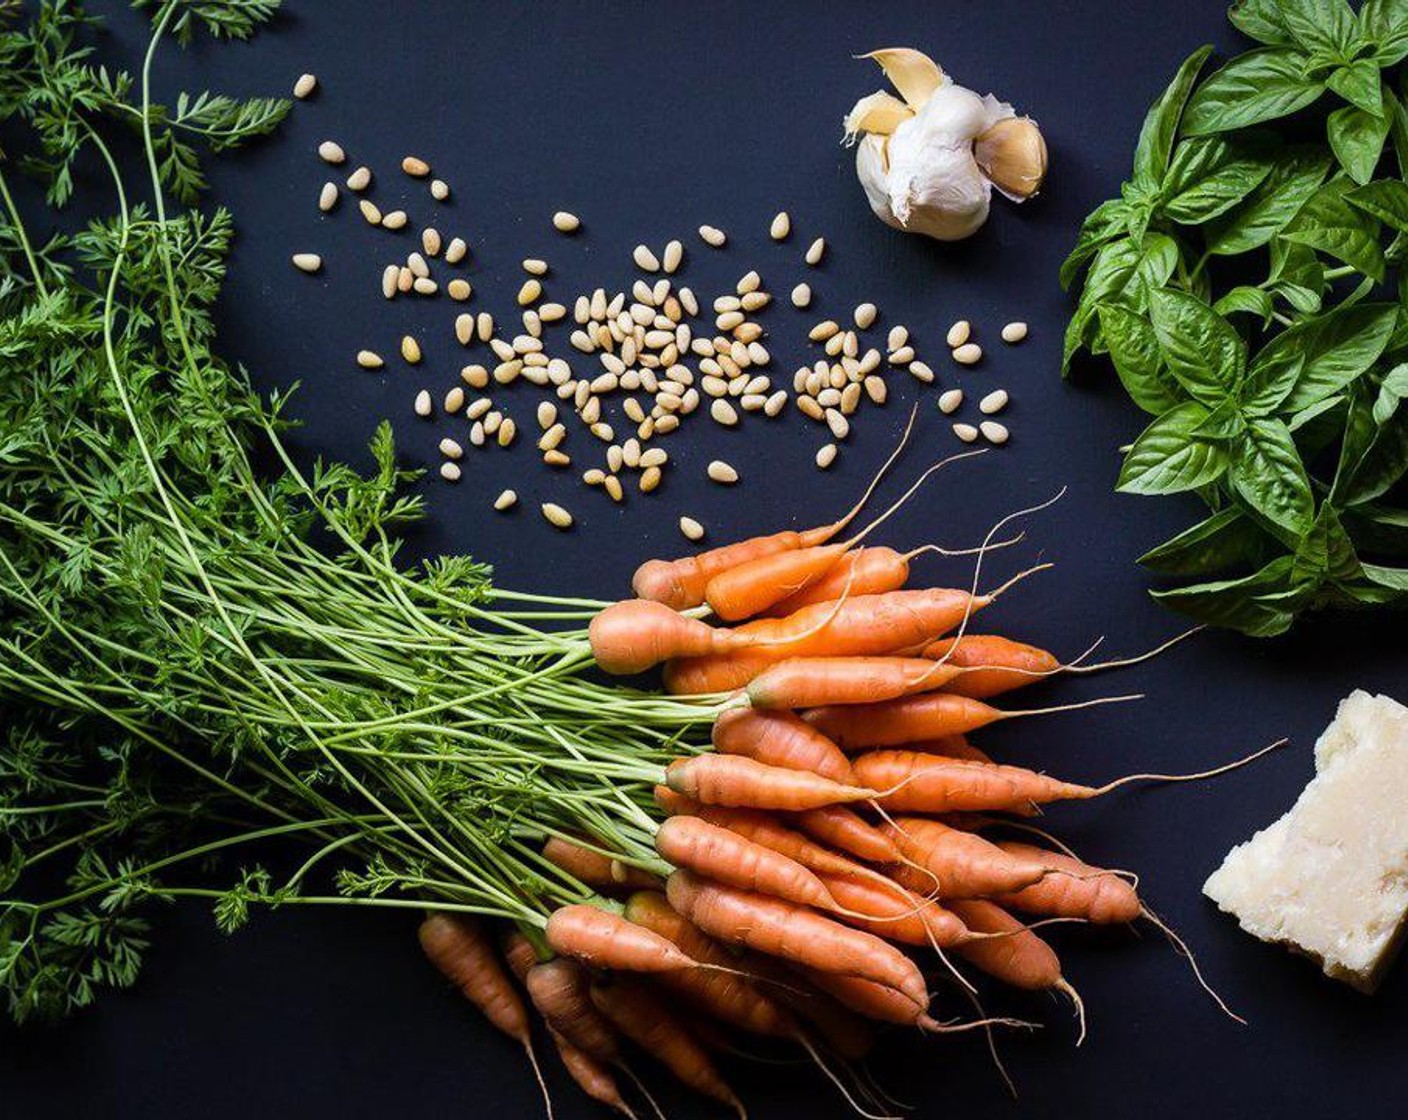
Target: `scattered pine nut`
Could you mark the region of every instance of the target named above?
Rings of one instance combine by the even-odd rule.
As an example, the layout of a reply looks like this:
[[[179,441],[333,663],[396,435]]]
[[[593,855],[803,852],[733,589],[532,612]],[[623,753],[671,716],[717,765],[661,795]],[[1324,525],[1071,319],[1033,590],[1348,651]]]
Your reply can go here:
[[[729,402],[722,398],[716,398],[710,406],[710,417],[716,422],[724,426],[735,426],[738,422],[737,412]]]
[[[565,211],[558,211],[553,215],[552,222],[556,230],[565,234],[575,233],[580,227],[580,220],[575,214]]]
[[[397,295],[400,269],[396,264],[389,264],[384,268],[382,279],[382,292],[385,299],[392,299]]]
[[[971,324],[966,320],[958,320],[947,331],[946,340],[951,349],[955,349],[967,343],[971,334]]]
[[[433,409],[432,399],[428,390],[422,389],[417,394],[414,400],[414,410],[417,416],[427,418],[431,416]]]
[[[316,90],[318,85],[317,77],[311,73],[303,73],[296,81],[293,87],[293,96],[300,100],[308,99]]]
[[[453,460],[458,460],[462,458],[464,454],[463,446],[454,440],[447,437],[440,440],[439,449],[441,453],[445,458]]]
[[[956,423],[952,425],[952,430],[955,436],[962,441],[968,443],[974,442],[978,437],[979,433],[977,428],[972,425],[964,423]]]
[[[938,399],[938,407],[944,414],[951,414],[955,412],[961,407],[964,395],[962,390],[955,388],[943,392]]]
[[[1009,432],[1006,426],[996,421],[989,420],[981,422],[979,429],[984,438],[994,445],[1001,445],[1007,443],[1009,436]]]
[[[804,282],[795,286],[791,293],[791,301],[794,307],[801,309],[808,307],[811,301],[811,291],[810,286]]]
[[[834,463],[839,451],[838,445],[834,443],[828,443],[818,450],[815,457],[816,466],[823,470],[827,469]]]
[[[438,178],[432,180],[429,190],[432,198],[438,201],[444,201],[448,199],[450,194],[450,188],[447,182]]]
[[[446,461],[441,464],[439,472],[443,480],[453,483],[459,481],[462,474],[460,466],[455,461]]]
[[[501,422],[498,429],[497,438],[498,445],[503,448],[510,446],[514,440],[517,430],[515,421],[510,417],[505,417]]]
[[[504,512],[512,508],[517,503],[518,497],[515,491],[511,489],[505,489],[498,496],[493,503],[493,507],[496,511]],[[546,507],[543,512],[547,517]]]
[[[661,260],[663,270],[668,274],[673,274],[679,269],[683,260],[683,243],[677,239],[673,239],[665,246]]]
[[[395,231],[404,228],[407,224],[408,220],[408,216],[405,211],[397,210],[383,215],[381,224],[384,228]]]
[[[361,199],[359,202],[359,209],[362,215],[367,222],[372,225],[380,225],[383,220],[382,214],[378,207],[368,199]]]
[[[466,398],[464,389],[459,386],[453,386],[446,394],[443,403],[443,410],[448,414],[456,414],[464,408]]]
[[[818,237],[811,244],[807,250],[805,256],[805,262],[811,266],[815,266],[819,265],[823,258],[826,248],[826,243],[824,238]]]
[[[876,306],[872,303],[867,302],[859,305],[855,308],[853,316],[856,327],[863,330],[869,328],[874,322],[878,313]]]
[[[321,189],[318,204],[320,211],[324,213],[330,212],[336,205],[340,196],[335,182],[327,181]]]
[[[1002,340],[1010,344],[1015,344],[1024,340],[1028,334],[1028,326],[1025,322],[1017,321],[1006,324],[1002,329],[1001,334]]]
[[[467,346],[471,343],[474,333],[474,318],[472,314],[466,312],[456,316],[454,327],[457,341],[463,346]]]
[[[790,217],[786,211],[780,211],[772,220],[769,229],[769,235],[775,241],[784,241],[789,235],[791,230]]]
[[[823,342],[830,339],[838,333],[840,329],[839,325],[833,320],[826,320],[815,325],[810,331],[808,336],[811,341],[818,342]]]
[[[418,157],[407,155],[401,162],[401,169],[408,175],[419,178],[427,176],[430,171],[430,165]]]
[[[419,343],[413,336],[404,335],[400,343],[400,352],[403,359],[410,364],[418,364],[422,359],[422,352]]]
[[[529,258],[522,261],[522,266],[523,270],[531,275],[540,277],[544,275],[548,272],[548,266],[546,262],[540,259],[533,258]]]
[[[602,484],[612,500],[619,503],[623,500],[624,493],[622,485],[618,477],[614,473],[606,476]]]
[[[472,293],[472,287],[469,282],[461,278],[455,278],[448,283],[446,290],[451,299],[461,302],[468,300]]]
[[[658,488],[663,476],[659,467],[650,467],[643,470],[638,483],[638,487],[641,493],[646,494],[651,493]]]
[[[384,365],[384,361],[381,356],[374,352],[369,350],[359,350],[356,356],[357,364],[362,368],[371,370],[376,369],[381,369]]]
[[[704,242],[712,247],[721,248],[725,245],[727,238],[725,233],[721,229],[708,225],[701,225],[698,231],[700,237]]]
[[[347,188],[355,192],[361,192],[369,186],[373,175],[367,166],[360,166],[350,174],[345,181]]]
[[[296,268],[306,273],[316,273],[322,268],[322,258],[317,254],[304,252],[292,254],[292,262]]]
[[[739,475],[736,469],[726,462],[721,460],[714,460],[708,464],[707,475],[710,480],[723,485],[732,485],[738,481]]]
[[[978,344],[969,342],[961,345],[953,350],[952,355],[955,361],[965,365],[973,365],[980,361],[983,355],[982,349]]]
[[[437,293],[438,289],[438,284],[427,277],[418,277],[413,280],[413,290],[417,293],[423,295],[433,295]]]
[[[913,347],[905,345],[891,351],[888,355],[888,361],[893,365],[903,365],[911,363],[914,360],[915,354]]]
[[[429,278],[430,272],[428,264],[424,257],[418,252],[411,252],[407,258],[407,266],[417,278]]]
[[[736,291],[740,297],[754,291],[758,290],[761,284],[761,278],[756,270],[751,270],[738,280]]]
[[[540,298],[542,294],[542,285],[537,279],[528,279],[521,287],[517,295],[517,301],[520,306],[528,306]]]
[[[690,541],[699,541],[705,536],[705,530],[702,524],[693,518],[682,515],[679,519],[679,527],[682,534]]]
[[[660,262],[657,256],[644,244],[639,244],[633,251],[632,258],[636,266],[644,271],[653,272],[658,272],[660,268]]]
[[[449,243],[445,250],[444,259],[448,264],[456,264],[464,259],[468,251],[466,242],[461,237],[454,237]]]
[[[422,246],[427,256],[434,257],[440,253],[442,245],[442,236],[436,228],[427,226],[422,230]]]
[[[899,350],[907,345],[909,338],[909,333],[907,327],[900,325],[895,325],[889,330],[887,338],[887,349],[891,351]]]
[[[318,144],[317,153],[324,162],[334,165],[343,164],[347,158],[343,149],[337,142],[326,140]]]
[[[985,415],[993,415],[1002,411],[1008,403],[1009,399],[1008,393],[1004,390],[998,389],[984,396],[979,403],[979,411]]]
[[[476,333],[480,341],[487,342],[494,337],[494,321],[492,315],[487,312],[480,312],[476,319]]]

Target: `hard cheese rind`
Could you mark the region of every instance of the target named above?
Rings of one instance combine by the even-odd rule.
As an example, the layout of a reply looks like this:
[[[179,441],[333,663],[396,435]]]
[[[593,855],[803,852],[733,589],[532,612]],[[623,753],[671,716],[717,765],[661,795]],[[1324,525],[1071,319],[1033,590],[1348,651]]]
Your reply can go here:
[[[1316,775],[1288,814],[1231,851],[1220,868],[1209,877],[1203,891],[1253,935],[1267,941],[1281,942],[1321,962],[1325,973],[1367,992],[1376,988],[1403,935],[1408,914],[1408,708],[1387,697],[1356,691],[1341,702],[1335,720],[1315,744]]]

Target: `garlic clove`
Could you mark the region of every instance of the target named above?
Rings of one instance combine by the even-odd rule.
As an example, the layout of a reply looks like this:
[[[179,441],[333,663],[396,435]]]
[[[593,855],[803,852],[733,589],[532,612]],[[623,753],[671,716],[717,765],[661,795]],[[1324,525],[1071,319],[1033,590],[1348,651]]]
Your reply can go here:
[[[1025,117],[1012,117],[996,123],[976,137],[974,144],[975,159],[983,173],[1001,193],[1013,201],[1020,202],[1032,197],[1040,190],[1047,168],[1047,149],[1041,133],[1035,122]]]
[[[884,135],[889,135],[903,122],[914,115],[914,110],[888,92],[878,91],[859,100],[843,121],[846,143],[854,143],[857,135],[861,133]]]
[[[950,81],[938,65],[926,55],[912,48],[884,48],[857,57],[872,59],[878,63],[888,79],[896,88],[909,106],[917,110],[925,104],[937,89]]]

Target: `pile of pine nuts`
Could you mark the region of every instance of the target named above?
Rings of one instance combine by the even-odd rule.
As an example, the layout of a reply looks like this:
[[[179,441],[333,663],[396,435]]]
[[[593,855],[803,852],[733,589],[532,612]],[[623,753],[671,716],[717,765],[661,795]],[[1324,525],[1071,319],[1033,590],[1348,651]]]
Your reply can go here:
[[[439,440],[441,478],[450,483],[461,480],[466,448],[511,448],[520,426],[492,394],[524,381],[547,392],[536,406],[537,452],[549,469],[580,471],[581,481],[622,503],[629,479],[642,495],[656,491],[672,461],[662,442],[696,412],[725,427],[738,426],[750,412],[763,419],[778,418],[791,402],[807,419],[826,429],[827,440],[814,455],[822,470],[834,464],[863,404],[884,405],[890,393],[886,373],[902,370],[924,385],[936,381],[935,370],[918,356],[907,326],[890,326],[882,346],[866,344],[880,311],[869,301],[854,308],[847,327],[831,318],[814,323],[806,336],[822,353],[795,371],[789,388],[774,384],[765,328],[756,318],[774,299],[754,269],[704,309],[692,289],[676,284],[687,253],[678,238],[656,250],[642,243],[630,255],[639,276],[628,291],[609,292],[602,287],[558,301],[550,299],[551,265],[540,258],[522,260],[523,280],[516,295],[521,326],[511,334],[487,312],[460,311],[453,322],[458,344],[485,354],[461,367],[458,383],[442,395],[439,412],[467,422],[465,436]],[[470,257],[467,242],[428,224],[420,228],[419,248],[382,268],[379,286],[384,299],[445,296],[462,305],[474,296],[470,280],[453,272]],[[953,434],[963,442],[1007,443],[1009,429],[995,418],[1008,405],[1008,392],[997,388],[979,401],[980,424],[952,423]],[[371,169],[360,165],[339,185],[330,179],[319,191],[318,209],[330,214],[346,191],[360,197],[374,181]],[[945,336],[953,362],[970,367],[984,359],[969,322],[961,319]],[[451,191],[422,156],[407,155],[399,164],[403,175],[428,182],[432,201],[445,202]],[[400,231],[412,221],[404,210],[383,213],[370,199],[359,197],[358,209],[369,225]],[[548,524],[566,531],[576,520],[564,506],[545,501],[539,508]],[[740,473],[729,463],[713,460],[705,475],[721,487],[736,485]],[[583,223],[565,209],[552,214],[551,225],[563,237],[578,237]],[[729,240],[723,229],[705,224],[697,232],[705,251],[723,249]],[[789,241],[794,227],[789,213],[780,211],[767,227],[773,242]],[[413,413],[428,420],[438,411],[429,387],[414,392]],[[348,158],[342,145],[328,139],[316,151],[328,166],[341,166]],[[420,340],[405,334],[398,355],[407,367],[421,364]],[[950,416],[963,407],[963,390],[954,388],[939,394],[938,409]],[[801,258],[806,267],[819,267],[828,249],[823,237],[814,238]],[[324,258],[314,252],[297,252],[291,262],[304,273],[321,272]],[[383,370],[387,361],[375,350],[361,349],[354,360],[364,370]],[[798,311],[811,306],[811,286],[803,280],[791,289],[790,302]],[[1027,338],[1027,324],[1013,321],[1002,328],[1001,339],[1010,346]],[[678,528],[691,541],[707,532],[697,519],[681,515]],[[492,503],[501,513],[517,506],[517,493],[505,489]],[[304,74],[295,88],[300,99],[318,89],[315,77]],[[571,420],[591,439],[585,448],[572,446]],[[569,334],[563,350],[548,335],[556,323]]]

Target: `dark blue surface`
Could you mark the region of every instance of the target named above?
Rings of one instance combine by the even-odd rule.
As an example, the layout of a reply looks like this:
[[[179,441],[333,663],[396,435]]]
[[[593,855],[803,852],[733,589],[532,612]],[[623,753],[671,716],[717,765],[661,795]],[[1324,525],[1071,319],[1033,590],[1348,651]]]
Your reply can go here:
[[[805,277],[818,295],[810,313],[775,306],[765,317],[778,377],[802,362],[809,323],[872,299],[886,325],[903,321],[946,385],[1010,390],[1012,445],[933,484],[889,529],[889,543],[973,542],[999,514],[1071,488],[993,568],[1006,573],[1040,556],[1057,564],[993,611],[992,625],[1072,654],[1103,633],[1111,650],[1138,651],[1180,627],[1149,599],[1135,557],[1194,518],[1192,507],[1112,495],[1118,454],[1141,420],[1097,369],[1067,385],[1056,374],[1067,301],[1054,276],[1081,217],[1123,178],[1143,110],[1185,55],[1205,40],[1237,49],[1219,2],[585,5],[307,2],[250,46],[161,50],[158,85],[283,94],[304,69],[323,82],[273,142],[215,165],[215,197],[233,206],[242,232],[223,306],[224,344],[268,388],[301,380],[302,451],[353,455],[383,415],[395,419],[409,461],[431,465],[442,429],[410,417],[416,387],[448,388],[460,363],[448,300],[384,303],[377,292],[380,265],[412,240],[369,229],[348,205],[322,218],[314,202],[328,171],[312,153],[329,136],[379,172],[372,198],[430,216],[426,192],[394,169],[408,151],[427,156],[456,192],[434,221],[471,241],[474,307],[511,318],[523,256],[549,259],[551,295],[630,285],[630,248],[681,236],[690,250],[683,281],[710,298],[755,266],[779,298]],[[991,1004],[1047,1019],[1051,1029],[1003,1044],[1021,1098],[1008,1099],[978,1044],[954,1039],[888,1039],[876,1072],[921,1117],[1396,1115],[1408,1080],[1408,967],[1371,1000],[1324,979],[1310,966],[1243,936],[1198,893],[1225,850],[1287,807],[1311,773],[1310,743],[1353,686],[1408,694],[1399,620],[1343,617],[1318,621],[1274,644],[1208,634],[1150,666],[1033,692],[1051,703],[1112,692],[1147,691],[1143,703],[1009,725],[982,739],[1000,756],[1092,780],[1134,770],[1198,770],[1288,734],[1293,748],[1206,786],[1134,791],[1049,816],[1061,835],[1092,858],[1139,870],[1148,900],[1195,945],[1206,973],[1251,1025],[1223,1019],[1156,933],[1052,932],[1091,1011],[1091,1039],[1078,1051],[1065,1011],[1045,999]],[[537,1116],[536,1090],[517,1053],[471,1014],[418,957],[410,918],[340,913],[263,916],[235,939],[220,937],[201,910],[172,911],[139,987],[58,1028],[0,1032],[0,1116],[26,1117]],[[716,541],[808,521],[844,507],[892,444],[916,393],[899,377],[900,400],[860,415],[852,444],[828,476],[810,465],[819,437],[797,417],[729,432],[699,421],[668,445],[679,465],[658,494],[617,509],[519,451],[470,458],[465,484],[430,488],[432,521],[417,537],[418,548],[473,551],[512,585],[546,591],[617,595],[641,556],[680,551],[679,512],[704,519]],[[972,241],[950,247],[890,232],[869,215],[838,133],[842,114],[881,77],[851,54],[895,43],[927,48],[962,82],[1009,99],[1041,121],[1052,151],[1049,189],[1021,210],[997,199],[990,224]],[[756,1117],[844,1116],[843,1104],[806,1072],[742,1066],[735,1075]],[[390,353],[405,328],[426,340],[423,368],[369,376],[351,362],[364,345]],[[943,354],[943,332],[959,316],[973,320],[991,358],[961,377]],[[926,389],[908,472],[953,445]],[[583,522],[574,539],[553,534],[529,503],[565,499]],[[746,481],[727,493],[702,481],[702,465],[717,455],[737,464]],[[112,47],[128,58],[140,49],[140,23],[118,16]],[[597,1115],[553,1072],[559,1117]],[[528,508],[506,519],[488,509],[502,485],[515,485]],[[289,268],[292,250],[321,251],[328,265],[316,280]],[[704,221],[729,230],[727,252],[706,251],[692,233]],[[558,207],[581,214],[583,234],[563,240],[548,223]],[[1032,323],[1029,342],[1004,349],[995,334],[1014,317]],[[770,244],[766,224],[780,207],[793,215],[792,241]],[[799,255],[818,233],[831,247],[823,269],[805,270]],[[531,423],[527,390],[506,394],[519,420]],[[933,580],[963,579],[960,568],[925,563]],[[672,1117],[707,1113],[672,1096]]]

